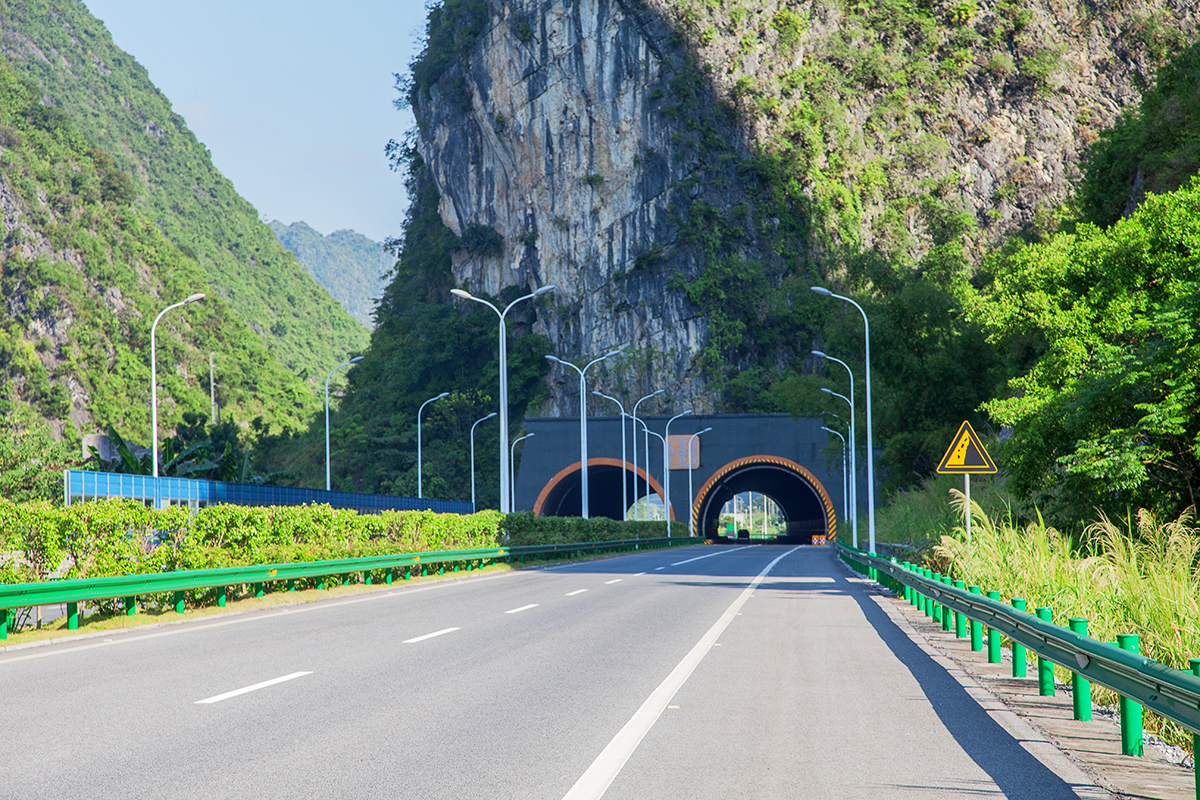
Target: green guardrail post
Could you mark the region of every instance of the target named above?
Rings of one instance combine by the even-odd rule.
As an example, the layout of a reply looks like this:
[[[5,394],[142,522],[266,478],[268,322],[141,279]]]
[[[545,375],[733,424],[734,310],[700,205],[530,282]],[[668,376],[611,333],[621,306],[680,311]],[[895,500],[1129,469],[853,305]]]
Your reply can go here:
[[[67,628],[70,630],[77,630],[79,626],[79,621],[78,602],[67,602]]]
[[[1002,637],[1000,633],[989,626],[987,635],[988,663],[1001,663]],[[998,601],[1000,597],[998,590],[989,590],[987,593],[988,598]]]
[[[363,571],[363,579],[364,585],[372,585],[372,576],[371,571]]]
[[[903,587],[904,599],[906,602],[913,603],[912,591],[910,586],[904,583]],[[910,563],[906,561],[901,563],[901,567],[905,569],[910,569]]]
[[[1139,756],[1143,755],[1143,733],[1142,704],[1120,695],[1119,701],[1122,755]],[[1139,654],[1139,640],[1137,634],[1117,634],[1117,641],[1118,647],[1132,653]]]
[[[1012,673],[1013,677],[1027,677],[1027,672],[1026,649],[1024,645],[1019,644],[1016,640],[1011,640],[1013,662]],[[1026,600],[1023,598],[1012,598],[1011,605],[1017,610],[1022,611],[1026,611]]]
[[[955,612],[950,607],[943,604],[942,609],[942,625],[943,631],[950,632],[953,628],[952,624]],[[951,577],[947,575],[942,577],[942,583],[947,586],[951,585]]]
[[[924,595],[924,602],[925,606],[924,611],[927,618],[932,619],[934,618],[936,604],[931,593],[926,592]],[[933,574],[931,568],[923,568],[921,571],[923,576],[928,580],[933,580]]]
[[[136,615],[136,596],[129,596],[124,598],[124,608],[126,616],[132,616]]]
[[[8,609],[0,609],[0,640],[6,640],[8,637],[8,631],[10,612]]]
[[[970,619],[970,627],[971,651],[978,652],[983,649],[982,636],[982,623],[978,620]],[[971,594],[978,595],[982,594],[981,586],[973,585],[968,589]]]
[[[935,600],[933,600],[933,605],[931,617],[935,623],[939,623],[942,621],[943,609],[942,605]],[[941,583],[941,574],[933,571],[929,577],[933,581]]]
[[[264,595],[264,586],[263,582],[255,582],[255,598],[262,598]]]
[[[185,607],[184,592],[181,590],[177,590],[174,595],[174,608],[177,613],[181,614],[185,613]]]
[[[956,638],[966,638],[967,634],[966,629],[966,616],[960,612],[954,611],[955,631]],[[954,587],[960,589],[964,589],[965,585],[964,581],[960,579],[956,579],[952,582]]]
[[[1039,696],[1055,696],[1054,664],[1040,655],[1037,658],[1038,669],[1039,691]],[[1048,607],[1039,607],[1035,609],[1037,618],[1047,622],[1052,622],[1052,610]]]
[[[295,591],[295,579],[287,579],[287,591],[294,593]]]
[[[316,589],[319,591],[324,590],[325,585],[325,581],[324,577],[318,577],[316,584]]]
[[[1090,681],[1075,671],[1072,676],[1072,692],[1074,719],[1082,721],[1090,721],[1092,717],[1091,689]],[[1070,618],[1068,621],[1069,629],[1073,632],[1087,637],[1087,630],[1088,620],[1083,618]]]
[[[411,565],[407,565],[409,566],[405,566],[404,571],[403,580],[407,581],[411,579],[412,575],[412,570]]]
[[[226,607],[228,587],[222,585],[218,590],[217,605],[222,608]]]
[[[388,567],[385,572],[385,583],[388,585],[392,585],[394,578],[394,568]]]
[[[1196,796],[1196,800],[1200,800],[1200,733],[1193,733],[1193,754],[1194,776],[1194,784]],[[1189,659],[1189,664],[1193,675],[1200,677],[1200,659]]]
[[[872,566],[868,566],[868,577],[873,580],[878,580],[878,573],[877,569]],[[877,557],[878,555],[875,551],[869,552],[869,556],[873,557]]]

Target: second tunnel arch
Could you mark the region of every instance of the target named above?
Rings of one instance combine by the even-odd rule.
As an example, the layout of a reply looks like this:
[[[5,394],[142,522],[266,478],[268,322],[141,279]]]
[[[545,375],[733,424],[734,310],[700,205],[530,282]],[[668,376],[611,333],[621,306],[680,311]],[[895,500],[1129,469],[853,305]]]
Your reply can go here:
[[[768,495],[780,506],[787,521],[787,531],[782,540],[806,543],[821,543],[836,537],[837,517],[833,502],[822,483],[805,467],[789,459],[771,455],[751,455],[734,460],[717,469],[696,494],[690,512],[697,535],[709,538],[721,535],[718,525],[722,507],[736,495],[749,491],[759,492]]]

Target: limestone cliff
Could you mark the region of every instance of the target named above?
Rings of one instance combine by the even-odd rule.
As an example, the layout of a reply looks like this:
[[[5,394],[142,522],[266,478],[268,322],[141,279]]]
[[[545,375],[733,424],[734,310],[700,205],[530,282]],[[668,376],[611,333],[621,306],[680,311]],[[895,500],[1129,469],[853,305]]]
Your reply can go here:
[[[1082,154],[1099,129],[1111,123],[1153,75],[1157,57],[1195,34],[1195,12],[1188,3],[1129,2],[1114,8],[1078,0],[864,5],[823,0],[713,3],[687,0],[488,0],[485,22],[465,54],[412,96],[419,127],[417,146],[439,189],[443,222],[466,243],[456,253],[452,270],[459,285],[494,295],[505,286],[557,285],[556,304],[538,321],[564,358],[596,354],[624,345],[639,353],[613,375],[630,397],[665,385],[678,407],[719,410],[723,398],[710,388],[697,357],[710,342],[714,315],[735,286],[689,293],[699,280],[728,284],[733,271],[711,272],[720,257],[758,263],[768,289],[802,305],[810,278],[848,281],[869,292],[874,279],[852,274],[846,254],[865,253],[900,270],[916,268],[933,246],[950,242],[970,259],[1008,233],[1033,224],[1067,197]],[[787,334],[798,342],[765,346],[761,322],[730,329],[750,342],[724,354],[737,365],[787,362],[806,352],[812,334],[802,322]],[[574,414],[578,398],[557,392],[555,413]]]

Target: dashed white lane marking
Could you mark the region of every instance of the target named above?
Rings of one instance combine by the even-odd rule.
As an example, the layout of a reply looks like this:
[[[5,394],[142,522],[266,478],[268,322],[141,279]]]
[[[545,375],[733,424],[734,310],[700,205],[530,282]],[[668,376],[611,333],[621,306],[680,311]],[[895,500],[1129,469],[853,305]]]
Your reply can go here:
[[[313,673],[310,671],[301,671],[238,689],[197,701],[193,704],[213,704],[234,697],[304,676]]]
[[[605,748],[562,800],[598,800],[605,792],[678,691],[727,627],[755,589],[780,560],[799,549],[795,547],[776,558],[756,576],[718,620],[655,690]]]
[[[512,609],[503,613],[509,614],[513,614],[522,612],[533,608],[538,607],[539,604],[529,604],[524,606]]]
[[[647,573],[644,572],[640,572],[635,574],[631,577],[636,577],[643,576]]]
[[[587,589],[580,589],[568,593],[564,596],[574,596],[583,593],[587,591]]]
[[[619,579],[615,579],[605,582],[605,585],[609,585],[617,583],[622,581],[622,579],[618,578]]]
[[[432,638],[460,630],[460,627],[450,627],[431,633],[409,639],[402,642],[406,644],[421,642]]]
[[[750,546],[741,546],[743,547],[733,548],[728,550],[724,550],[692,558],[671,564],[670,566],[678,566],[687,564],[696,561],[712,557],[731,553],[742,549],[746,549]]]
[[[657,571],[665,569],[665,566],[659,566],[654,569]]]

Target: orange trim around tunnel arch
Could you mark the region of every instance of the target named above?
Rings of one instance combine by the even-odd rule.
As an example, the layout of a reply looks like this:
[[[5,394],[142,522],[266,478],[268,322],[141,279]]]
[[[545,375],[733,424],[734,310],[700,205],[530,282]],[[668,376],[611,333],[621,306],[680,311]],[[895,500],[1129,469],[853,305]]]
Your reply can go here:
[[[541,516],[541,511],[549,495],[554,488],[571,474],[581,472],[581,462],[574,462],[561,470],[552,478],[541,491],[534,505],[533,512],[535,516]],[[611,466],[620,468],[624,465],[626,471],[632,471],[632,463],[605,457],[588,458],[588,467],[599,466]],[[638,468],[635,475],[646,481],[651,489],[662,499],[665,495],[662,485],[654,479],[643,469]],[[671,519],[675,520],[674,509],[671,509]]]
[[[821,482],[811,472],[801,465],[784,457],[765,455],[751,455],[734,460],[719,468],[705,483],[695,497],[690,513],[693,530],[699,531],[700,524],[699,515],[704,500],[715,485],[731,472],[747,466],[764,465],[782,466],[795,471],[801,479],[816,491],[825,511],[827,527],[827,538],[831,540],[837,537],[837,518],[831,498]]]

